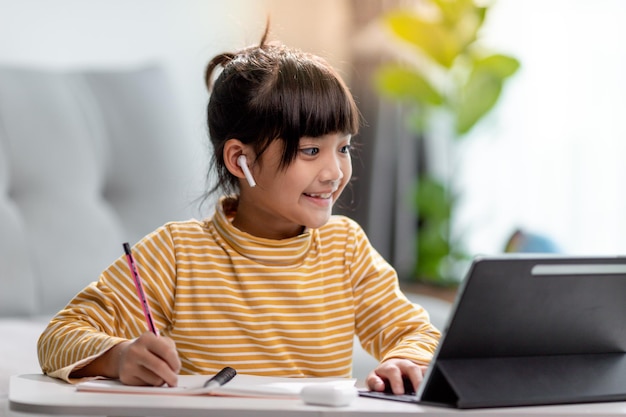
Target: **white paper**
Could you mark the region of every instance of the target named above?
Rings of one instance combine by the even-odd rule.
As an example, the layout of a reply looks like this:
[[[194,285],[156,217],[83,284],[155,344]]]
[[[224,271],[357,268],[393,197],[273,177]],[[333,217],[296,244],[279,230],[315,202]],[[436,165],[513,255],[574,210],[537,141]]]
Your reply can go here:
[[[77,391],[146,394],[175,395],[208,395],[254,397],[267,397],[298,398],[303,387],[314,384],[328,384],[340,386],[354,386],[357,379],[349,378],[294,378],[272,377],[237,374],[231,381],[219,387],[211,389],[202,387],[211,376],[201,375],[179,376],[178,387],[163,386],[159,387],[123,385],[119,380],[100,379],[83,382],[76,385]]]

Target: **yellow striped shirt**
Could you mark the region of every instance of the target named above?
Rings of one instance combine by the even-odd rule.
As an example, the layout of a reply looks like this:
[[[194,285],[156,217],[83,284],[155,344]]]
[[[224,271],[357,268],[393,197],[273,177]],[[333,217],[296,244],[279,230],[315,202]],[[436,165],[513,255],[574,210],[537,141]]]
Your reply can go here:
[[[333,216],[322,228],[307,230],[294,238],[279,240],[258,238],[236,229],[230,219],[219,203],[215,215],[208,221],[194,220],[168,223],[144,238],[132,249],[155,322],[161,333],[175,341],[182,364],[181,374],[212,374],[227,365],[247,374],[299,377],[304,376],[350,376],[354,334],[358,336],[365,349],[380,360],[400,356],[425,365],[431,359],[440,335],[430,323],[427,313],[420,307],[409,302],[399,289],[396,272],[374,249],[357,223],[343,216]],[[67,380],[73,369],[90,361],[123,340],[136,338],[146,331],[146,323],[126,261],[123,255],[103,272],[98,282],[90,284],[53,318],[38,342],[39,360],[44,373]]]

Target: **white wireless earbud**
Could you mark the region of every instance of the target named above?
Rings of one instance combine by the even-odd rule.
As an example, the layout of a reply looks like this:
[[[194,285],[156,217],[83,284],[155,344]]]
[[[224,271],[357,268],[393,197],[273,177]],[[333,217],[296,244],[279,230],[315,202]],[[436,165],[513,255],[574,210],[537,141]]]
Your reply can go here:
[[[255,187],[256,183],[251,173],[247,164],[247,160],[245,155],[241,154],[237,159],[237,164],[239,165],[243,172],[250,187]]]

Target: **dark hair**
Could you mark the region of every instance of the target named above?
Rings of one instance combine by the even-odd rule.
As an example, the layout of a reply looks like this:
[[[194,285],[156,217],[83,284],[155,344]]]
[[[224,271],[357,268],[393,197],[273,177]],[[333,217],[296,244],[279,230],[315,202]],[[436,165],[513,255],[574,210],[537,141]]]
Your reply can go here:
[[[337,72],[324,60],[317,56],[274,43],[266,43],[268,32],[267,27],[260,44],[234,53],[223,53],[214,57],[208,64],[205,74],[205,82],[211,94],[207,109],[207,121],[213,152],[211,167],[216,169],[218,178],[208,195],[221,188],[226,194],[238,191],[238,180],[226,169],[223,158],[223,149],[227,140],[235,138],[246,144],[252,145],[258,158],[274,140],[280,139],[283,143],[283,153],[280,166],[286,168],[296,157],[300,138],[304,136],[316,137],[335,132],[355,135],[358,131],[360,120],[358,109],[349,90]],[[213,73],[218,65],[223,69],[213,84]]]

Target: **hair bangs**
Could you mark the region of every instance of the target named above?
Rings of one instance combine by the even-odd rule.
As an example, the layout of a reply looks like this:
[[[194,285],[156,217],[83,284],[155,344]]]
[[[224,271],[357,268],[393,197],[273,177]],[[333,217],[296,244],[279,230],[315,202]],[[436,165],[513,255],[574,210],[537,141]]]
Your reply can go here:
[[[354,135],[358,133],[360,117],[356,104],[346,85],[330,66],[318,57],[310,56],[306,60],[287,54],[275,70],[273,82],[269,84],[267,89],[256,97],[255,104],[259,113],[263,114],[266,140],[264,147],[276,139],[281,139],[285,146],[281,165],[286,166],[297,156],[300,137],[317,137],[336,132]]]

